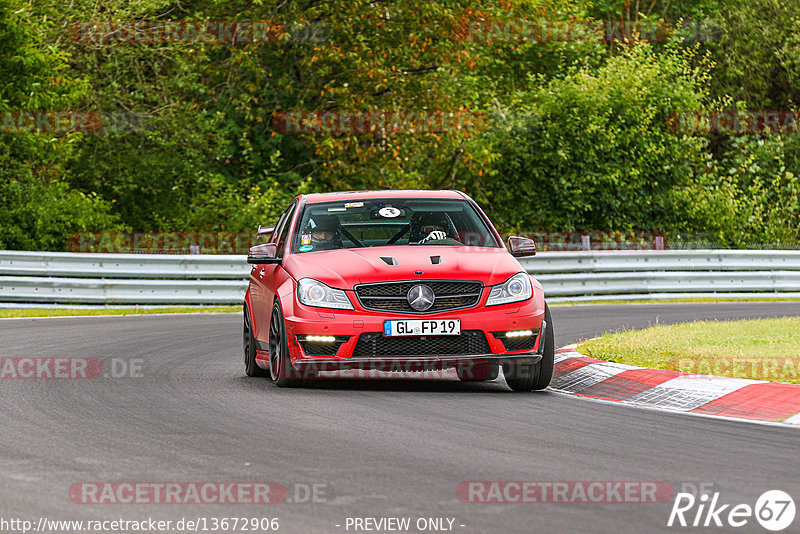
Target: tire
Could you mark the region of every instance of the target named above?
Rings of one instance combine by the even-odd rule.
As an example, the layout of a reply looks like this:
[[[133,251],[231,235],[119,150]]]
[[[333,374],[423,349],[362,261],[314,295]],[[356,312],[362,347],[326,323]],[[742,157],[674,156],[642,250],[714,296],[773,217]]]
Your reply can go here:
[[[479,364],[468,366],[457,366],[456,370],[459,380],[467,382],[480,382],[493,380],[497,378],[499,374],[499,366],[486,363],[479,363]]]
[[[543,357],[541,361],[535,364],[528,364],[514,363],[504,365],[503,369],[507,384],[513,391],[522,392],[545,389],[549,384],[552,378],[554,363],[554,339],[552,323],[549,307],[545,303],[545,312],[544,319],[547,323],[544,340]]]
[[[533,390],[538,381],[540,368],[540,364],[511,363],[503,366],[504,375],[507,384],[513,391],[520,392],[528,392]]]
[[[533,390],[542,390],[549,386],[552,378],[554,367],[554,330],[549,307],[545,303],[545,320],[547,324],[544,340],[544,344],[542,352],[543,357],[539,364],[540,369],[538,378]]]
[[[288,348],[286,328],[283,313],[277,298],[274,304],[270,322],[270,332],[269,351],[270,357],[269,374],[272,382],[279,387],[297,387],[302,385],[303,381],[290,375],[299,373],[291,367]]]
[[[253,332],[251,319],[246,303],[244,307],[243,345],[245,370],[246,375],[250,377],[265,377],[269,373],[257,365],[256,360],[256,344]]]

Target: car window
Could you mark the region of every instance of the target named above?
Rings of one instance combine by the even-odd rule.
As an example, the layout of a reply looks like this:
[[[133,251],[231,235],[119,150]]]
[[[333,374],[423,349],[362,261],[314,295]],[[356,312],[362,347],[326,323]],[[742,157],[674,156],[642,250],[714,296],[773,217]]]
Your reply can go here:
[[[271,234],[269,240],[270,243],[277,243],[280,236],[287,223],[287,216],[294,204],[289,205],[280,216],[274,228],[274,230]]]
[[[278,235],[276,251],[277,257],[282,257],[286,246],[286,242],[291,220],[297,203],[293,203],[287,209],[282,218],[282,227],[276,230]]]
[[[399,198],[315,203],[307,205],[298,224],[298,230],[293,240],[293,251],[303,253],[323,250],[401,245],[440,245],[494,247],[500,246],[491,230],[469,202],[459,200]]]

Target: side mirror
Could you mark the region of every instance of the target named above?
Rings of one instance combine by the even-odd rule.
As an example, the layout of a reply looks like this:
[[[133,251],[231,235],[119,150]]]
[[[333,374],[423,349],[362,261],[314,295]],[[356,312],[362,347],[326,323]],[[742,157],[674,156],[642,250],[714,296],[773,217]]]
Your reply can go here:
[[[532,256],[536,254],[536,248],[534,240],[528,238],[513,236],[508,237],[508,247],[511,254],[516,257]]]
[[[249,249],[249,253],[247,257],[247,263],[252,264],[260,264],[279,263],[281,260],[277,258],[277,243],[268,243],[254,246]]]

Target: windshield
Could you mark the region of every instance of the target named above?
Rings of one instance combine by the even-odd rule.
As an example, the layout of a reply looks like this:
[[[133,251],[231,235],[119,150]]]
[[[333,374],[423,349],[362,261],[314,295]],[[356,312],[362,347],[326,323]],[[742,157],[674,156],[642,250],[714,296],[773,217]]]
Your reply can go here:
[[[392,198],[307,204],[300,222],[293,244],[293,252],[310,252],[324,250],[402,245],[416,246],[437,245],[495,247],[500,246],[492,232],[469,203],[462,200],[414,199],[400,199]]]

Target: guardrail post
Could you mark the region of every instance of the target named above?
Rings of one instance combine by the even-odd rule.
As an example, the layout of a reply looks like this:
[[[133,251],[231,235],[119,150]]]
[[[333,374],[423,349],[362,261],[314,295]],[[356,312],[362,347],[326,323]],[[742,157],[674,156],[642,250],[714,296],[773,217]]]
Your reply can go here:
[[[589,251],[591,250],[590,237],[589,235],[583,235],[581,236],[581,240],[582,250],[585,251]]]

